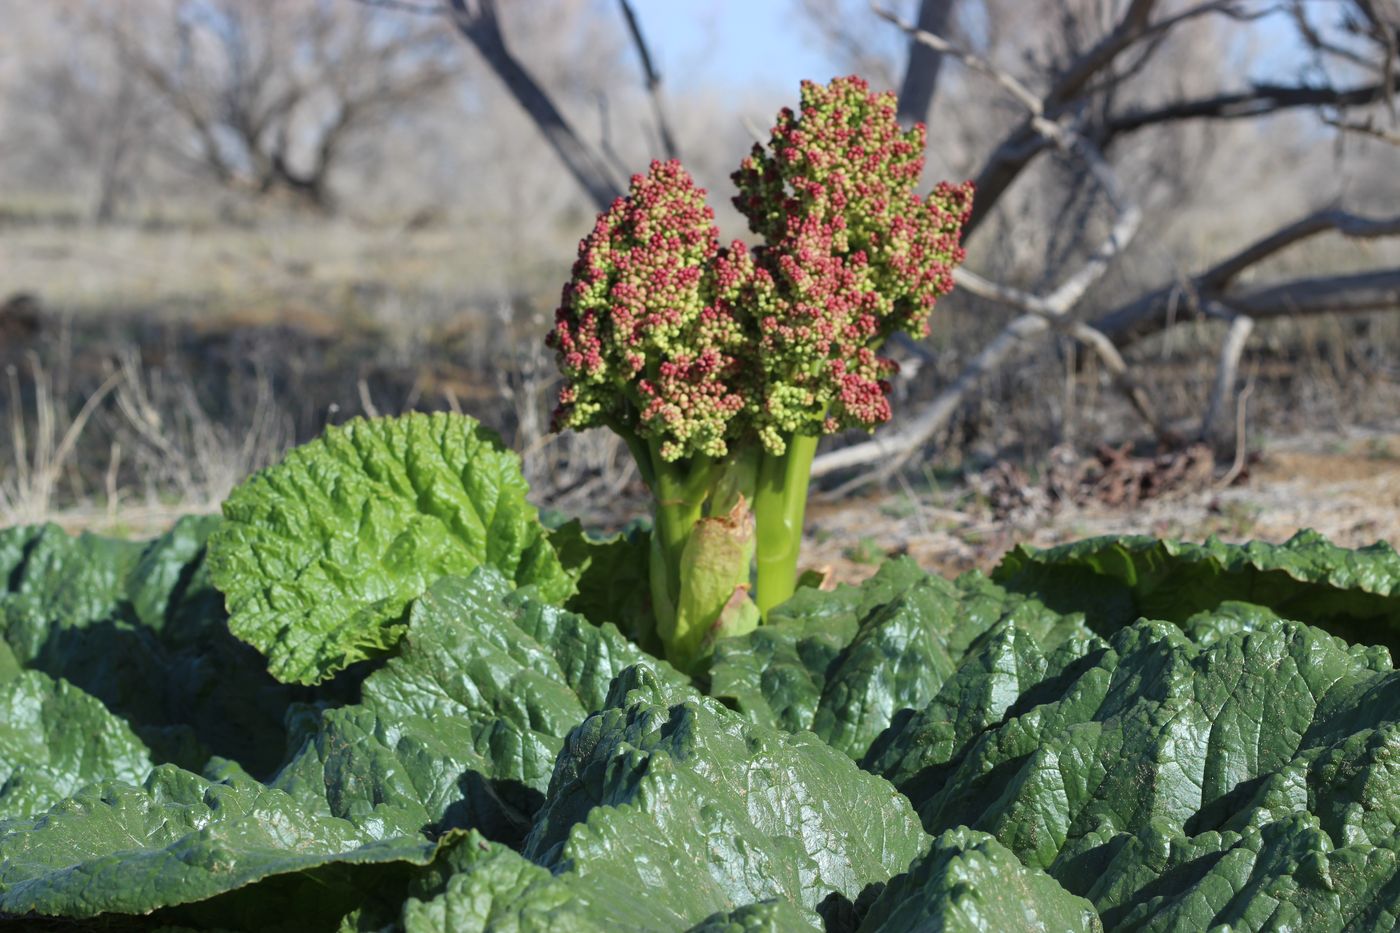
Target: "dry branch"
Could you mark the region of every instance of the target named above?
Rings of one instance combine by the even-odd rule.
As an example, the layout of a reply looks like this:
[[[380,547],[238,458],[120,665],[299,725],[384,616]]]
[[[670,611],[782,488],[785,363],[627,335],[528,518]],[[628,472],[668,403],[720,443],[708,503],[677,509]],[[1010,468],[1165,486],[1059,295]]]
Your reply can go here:
[[[619,0],[619,4],[632,41],[641,62],[646,87],[663,152],[668,159],[680,159],[680,150],[670,125],[659,75],[654,66],[649,46],[645,40],[635,11],[629,0]]]
[[[1247,341],[1254,327],[1254,319],[1246,315],[1237,315],[1232,318],[1226,338],[1222,344],[1216,380],[1198,432],[1198,438],[1203,441],[1210,441],[1215,422],[1234,392],[1240,359]]]
[[[1193,119],[1221,120],[1251,118],[1298,108],[1358,106],[1392,99],[1396,91],[1393,80],[1384,77],[1378,82],[1347,88],[1256,84],[1247,90],[1173,102],[1163,106],[1133,110],[1107,118],[1090,133],[1098,147],[1106,147],[1118,137],[1147,127]],[[1067,66],[1044,97],[1045,115],[1053,119],[1086,105],[1091,94],[1101,89],[1093,84],[1108,72],[1123,53],[1148,40],[1155,40],[1190,19],[1215,14],[1237,20],[1257,19],[1281,10],[1272,5],[1253,9],[1240,2],[1204,2],[1153,21],[1156,0],[1137,0],[1129,4],[1113,30]],[[978,197],[965,231],[971,236],[1023,171],[1050,145],[1029,118],[1000,141],[976,178]],[[1121,84],[1121,74],[1104,79],[1109,87]]]
[[[1208,314],[1208,304],[1215,302],[1255,318],[1338,311],[1372,311],[1400,307],[1400,269],[1299,279],[1233,291],[1229,288],[1244,271],[1288,247],[1323,232],[1336,232],[1351,238],[1368,239],[1400,235],[1400,217],[1370,218],[1335,209],[1317,212],[1280,228],[1185,282],[1170,282],[1096,319],[1092,325],[1122,347],[1164,329],[1179,319],[1181,309]]]
[[[820,477],[837,471],[879,464],[877,468],[843,485],[841,492],[892,476],[950,420],[965,396],[986,375],[999,369],[1024,343],[1056,326],[1098,351],[1120,384],[1159,434],[1161,429],[1146,394],[1135,386],[1121,357],[1102,334],[1071,320],[1068,315],[1135,235],[1143,217],[1139,208],[1128,200],[1114,173],[1100,152],[1074,129],[1044,117],[1046,103],[1013,76],[942,37],[932,35],[888,11],[875,7],[875,12],[904,31],[912,39],[956,58],[993,80],[1030,111],[1029,126],[1049,142],[1083,159],[1118,214],[1108,236],[1083,265],[1047,295],[1034,295],[992,282],[963,269],[956,272],[956,280],[971,292],[1023,309],[1027,312],[1011,321],[932,402],[910,417],[902,418],[898,429],[867,441],[816,457],[811,476]]]
[[[622,191],[602,155],[584,141],[564,116],[546,90],[539,84],[510,50],[501,29],[494,0],[450,0],[451,20],[461,34],[469,40],[544,136],[549,145],[598,210],[606,210]]]
[[[898,95],[897,117],[903,126],[927,121],[936,92],[938,79],[944,54],[938,49],[911,38],[908,62]],[[957,0],[922,0],[917,18],[917,27],[933,36],[947,32]]]

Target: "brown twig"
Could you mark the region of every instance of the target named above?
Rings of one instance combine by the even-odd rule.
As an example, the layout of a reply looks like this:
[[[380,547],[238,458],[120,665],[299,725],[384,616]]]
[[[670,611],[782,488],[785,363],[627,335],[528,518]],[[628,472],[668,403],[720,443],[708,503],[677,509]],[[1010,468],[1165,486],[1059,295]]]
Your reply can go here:
[[[680,159],[680,150],[670,124],[659,75],[654,66],[649,47],[641,31],[640,24],[630,0],[618,0],[628,31],[641,63],[653,115],[664,153],[668,159]]]

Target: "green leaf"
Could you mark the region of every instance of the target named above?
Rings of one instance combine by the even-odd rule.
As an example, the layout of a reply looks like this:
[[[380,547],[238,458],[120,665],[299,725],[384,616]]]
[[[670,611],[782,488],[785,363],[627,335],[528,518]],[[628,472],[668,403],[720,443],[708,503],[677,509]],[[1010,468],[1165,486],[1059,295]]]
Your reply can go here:
[[[163,908],[203,901],[282,875],[284,896],[289,882],[303,898],[295,902],[299,922],[309,915],[340,916],[346,910],[344,885],[326,885],[322,873],[337,866],[369,866],[389,863],[428,864],[437,846],[420,835],[377,841],[353,823],[313,812],[283,791],[268,788],[234,771],[215,781],[167,765],[156,768],[140,787],[111,782],[87,789],[34,819],[0,822],[0,913],[88,918],[106,914],[145,914]],[[207,915],[241,927],[225,902]],[[241,902],[240,910],[260,911],[255,900]]]
[[[580,897],[579,879],[570,872],[557,876],[506,847],[491,843],[474,835],[446,856],[454,871],[435,888],[409,898],[388,928],[405,933],[454,933],[461,930],[515,930],[521,933],[613,933],[620,930],[663,929],[668,912],[648,898],[618,886],[598,887],[589,898]]]
[[[110,713],[101,702],[65,681],[57,681],[40,672],[26,671],[0,681],[0,820],[34,816],[86,785],[107,779],[138,784],[152,768],[148,750],[125,722]]]
[[[1089,901],[1069,893],[1045,872],[1024,867],[1009,850],[987,834],[961,828],[942,833],[934,842],[930,852],[915,862],[908,873],[893,879],[875,901],[860,926],[861,933],[902,933],[913,930],[966,931],[970,933],[993,930],[1057,933],[1103,930],[1096,911]]]
[[[820,925],[814,924],[813,919],[789,901],[774,899],[743,906],[730,911],[715,914],[691,929],[688,933],[809,933],[814,929],[821,929]]]
[[[157,758],[198,770],[212,754],[236,759],[257,774],[269,773],[282,761],[285,736],[283,716],[290,703],[314,698],[307,692],[280,685],[269,676],[260,655],[228,633],[220,596],[207,581],[204,541],[220,519],[198,516],[180,520],[170,532],[150,542],[128,542],[84,534],[73,538],[54,525],[0,530],[0,569],[5,587],[0,593],[0,639],[19,666],[68,680],[126,719]]]
[[[945,787],[952,771],[975,739],[1004,720],[1013,709],[1032,708],[1054,700],[1072,701],[1078,677],[1102,655],[1105,645],[1090,633],[1077,634],[1047,653],[1039,633],[1012,612],[1000,620],[967,651],[954,675],[945,681],[936,697],[921,709],[903,711],[871,746],[862,766],[889,779],[915,800],[925,800]]]
[[[573,593],[574,581],[561,565],[537,517],[516,458],[495,435],[470,418],[442,413],[350,422],[289,453],[282,463],[259,473],[238,487],[224,505],[225,523],[210,542],[212,579],[227,598],[232,632],[267,655],[269,670],[280,681],[316,684],[354,662],[383,655],[397,644],[406,629],[408,605],[439,579],[486,565],[497,568],[517,585],[535,584],[546,601],[561,603]]]
[[[527,933],[613,933],[620,930],[675,930],[675,914],[661,899],[629,887],[628,878],[592,876],[585,880],[572,871],[555,874],[515,852],[473,833],[450,849],[410,887],[411,896],[393,916],[358,917],[341,927],[343,932],[450,933],[465,930],[511,930]],[[780,898],[713,914],[691,928],[696,933],[807,933],[820,927],[817,916]]]
[[[662,651],[649,604],[649,568],[650,534],[636,529],[605,538],[597,538],[586,532],[579,520],[571,520],[550,532],[550,541],[565,569],[578,576],[577,591],[565,604],[565,608],[582,615],[597,624],[612,622],[630,639],[658,657]]]
[[[235,770],[216,781],[166,766],[157,769],[141,788],[108,781],[32,820],[0,823],[0,911],[81,917],[107,913],[137,913],[206,901],[198,917],[218,916],[220,911],[257,912],[271,900],[312,898],[290,914],[298,918],[339,908],[335,920],[349,910],[366,878],[400,878],[404,865],[424,865],[433,851],[427,840],[462,825],[518,842],[540,805],[565,736],[592,711],[605,705],[614,675],[645,657],[611,625],[599,626],[541,601],[531,589],[515,590],[498,572],[482,566],[466,578],[443,578],[414,605],[411,630],[399,654],[363,682],[361,703],[322,711],[303,746],[270,786],[259,785]],[[232,906],[220,897],[256,882],[258,892]],[[686,689],[679,674],[659,668],[674,690]],[[353,866],[398,864],[391,876]]]
[[[603,912],[620,891],[665,891],[667,896],[645,899],[658,920],[635,928],[677,929],[699,923],[716,913],[777,897],[805,910],[828,912],[905,869],[928,842],[902,797],[886,781],[858,770],[848,758],[807,733],[791,735],[748,723],[715,702],[663,683],[641,667],[624,672],[614,683],[608,707],[590,717],[570,735],[556,766],[545,804],[523,849],[524,856],[557,874],[578,877],[577,892],[584,905]]]
[[[1139,621],[1078,657],[1037,659],[1030,644],[1011,655],[988,639],[981,664],[969,660],[928,708],[895,724],[876,744],[868,764],[907,793],[930,833],[964,825],[992,833],[1029,867],[1043,868],[1070,892],[1092,899],[1107,927],[1263,929],[1278,924],[1304,929],[1337,929],[1354,917],[1366,929],[1400,909],[1396,843],[1400,814],[1390,802],[1400,781],[1400,730],[1393,721],[1400,683],[1383,648],[1352,646],[1317,629],[1291,622],[1255,619],[1252,630],[1225,631],[1204,648],[1167,623]]]
[[[572,732],[555,769],[545,809],[539,813],[523,854],[473,833],[445,849],[443,856],[410,885],[410,896],[397,915],[366,911],[347,920],[342,931],[392,930],[433,933],[470,929],[597,931],[675,929],[781,931],[820,929],[819,911],[834,912],[908,866],[928,842],[904,801],[887,783],[857,770],[850,761],[810,736],[789,736],[749,724],[688,688],[639,666],[623,671],[612,684],[607,705]]]
[[[565,736],[591,712],[603,707],[613,676],[646,657],[610,624],[600,625],[542,602],[530,589],[512,592],[509,581],[485,566],[465,578],[443,578],[414,604],[409,632],[398,655],[364,681],[360,704],[324,712],[317,731],[275,782],[299,798],[327,794],[331,813],[375,829],[378,836],[470,826],[493,838],[518,842],[542,800]],[[681,675],[662,665],[660,674],[679,686]]]
[[[1337,547],[1315,531],[1301,531],[1282,546],[1255,541],[1245,545],[1227,544],[1213,538],[1202,544],[1159,540],[1145,536],[1101,537],[1043,550],[1019,546],[1004,557],[993,578],[1011,590],[1035,595],[1056,611],[1083,611],[1091,628],[1106,635],[1142,616],[1181,624],[1196,613],[1213,612],[1229,600],[1265,607],[1279,616],[1311,624],[1355,643],[1384,645],[1394,652],[1400,649],[1400,555],[1385,541],[1355,551]]]
[[[843,587],[831,594],[802,589],[774,614],[775,620],[746,637],[719,642],[711,672],[713,695],[727,699],[750,720],[794,731],[809,729],[857,760],[900,710],[924,707],[954,670],[971,642],[996,621],[1009,617],[1049,645],[1083,631],[1076,617],[1063,617],[1026,598],[1008,593],[978,574],[968,575],[954,583],[922,571],[910,560],[891,561],[859,588]]]

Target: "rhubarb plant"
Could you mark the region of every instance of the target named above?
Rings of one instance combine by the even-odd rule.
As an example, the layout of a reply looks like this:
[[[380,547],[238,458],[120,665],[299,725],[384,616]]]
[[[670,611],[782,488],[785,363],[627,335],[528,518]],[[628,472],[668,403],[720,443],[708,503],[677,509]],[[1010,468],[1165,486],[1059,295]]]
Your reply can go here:
[[[875,202],[848,217],[833,163],[859,159],[873,98],[855,81],[804,89],[803,112],[779,118],[778,145],[746,161],[739,182],[765,246],[717,248],[702,196],[676,164],[653,167],[589,238],[554,339],[572,372],[562,417],[611,426],[627,439],[654,497],[655,527],[609,538],[536,514],[516,456],[475,419],[444,413],[349,421],[235,489],[220,515],[187,519],[149,543],[70,535],[55,526],[0,529],[0,929],[446,933],[459,930],[578,931],[1235,930],[1391,930],[1400,914],[1400,671],[1400,555],[1387,543],[1347,550],[1307,531],[1282,544],[1113,537],[1008,553],[994,571],[944,579],[900,557],[857,586],[791,589],[785,539],[799,525],[808,445],[825,431],[889,416],[874,345],[885,328],[911,327],[946,282],[899,270],[917,238]],[[812,336],[845,306],[826,288],[857,266],[886,306],[830,343]],[[943,246],[955,251],[954,210],[964,195],[935,192]],[[628,315],[656,318],[618,334]],[[846,139],[828,153],[811,140]]]
[[[624,439],[652,495],[654,524],[650,586],[656,633],[668,659],[687,670],[700,670],[718,637],[748,632],[794,593],[811,465],[820,436],[852,428],[873,429],[891,418],[889,377],[897,365],[878,351],[895,331],[924,336],[935,300],[952,288],[952,269],[963,256],[958,237],[971,205],[971,185],[939,184],[926,198],[914,193],[924,166],[925,128],[900,129],[893,95],[874,93],[855,77],[802,86],[800,111],[782,110],[766,147],[758,144],[734,174],[736,204],[762,242],[752,249],[739,240],[721,247],[711,208],[679,162],[653,163],[584,237],[549,338],[566,381],[554,419],[556,428],[608,427]]]

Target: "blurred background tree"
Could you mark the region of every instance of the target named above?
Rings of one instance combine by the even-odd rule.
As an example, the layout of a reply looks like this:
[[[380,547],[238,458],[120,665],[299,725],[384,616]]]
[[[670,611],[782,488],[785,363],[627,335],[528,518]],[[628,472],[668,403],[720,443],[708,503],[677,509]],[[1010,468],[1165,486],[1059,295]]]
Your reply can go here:
[[[927,180],[976,178],[979,191],[965,276],[924,343],[902,343],[896,425],[879,435],[833,441],[818,464],[834,490],[948,472],[971,476],[1003,460],[1030,466],[1104,444],[1177,458],[1204,441],[1218,482],[1260,438],[1353,426],[1385,431],[1400,409],[1400,125],[1396,110],[1400,5],[1392,0],[808,0],[683,5],[651,0],[0,0],[0,368],[0,464],[26,464],[0,475],[0,520],[75,510],[168,512],[212,507],[232,480],[334,419],[414,407],[461,407],[497,426],[523,452],[542,499],[594,503],[622,496],[632,479],[607,439],[546,434],[554,368],[539,344],[579,239],[595,214],[650,159],[679,153],[710,194],[725,238],[746,233],[728,202],[729,173],[804,79],[854,72],[901,93],[901,118],[930,125]]]

